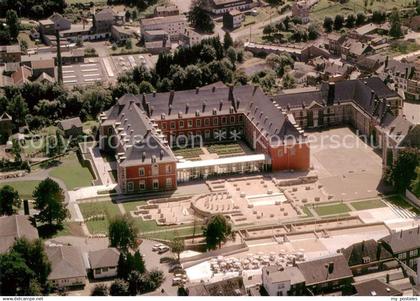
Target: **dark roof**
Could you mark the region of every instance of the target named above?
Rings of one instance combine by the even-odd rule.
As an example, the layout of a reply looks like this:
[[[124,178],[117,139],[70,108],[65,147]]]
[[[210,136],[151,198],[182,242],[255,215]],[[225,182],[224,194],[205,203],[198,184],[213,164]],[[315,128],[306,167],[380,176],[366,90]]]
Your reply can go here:
[[[83,261],[82,255],[80,251],[77,247],[73,246],[47,246],[46,249],[46,253],[51,264],[51,272],[48,277],[49,280],[64,279],[69,278],[82,277],[86,277],[86,268]]]
[[[246,291],[244,286],[242,277],[235,277],[231,278],[217,282],[211,283],[203,283],[192,285],[186,288],[189,296],[246,296]]]
[[[297,265],[299,269],[304,276],[306,285],[311,285],[333,281],[353,277],[352,273],[347,263],[347,261],[343,255],[334,255],[336,256],[327,257],[311,261],[304,262]]]
[[[107,267],[114,267],[118,265],[119,255],[120,257],[120,252],[115,248],[105,248],[107,249],[103,249],[89,252],[88,257],[89,257],[90,267],[93,269]]]
[[[114,17],[114,13],[112,9],[113,8],[107,8],[103,9],[95,14],[95,21],[112,21]]]
[[[33,240],[38,238],[38,232],[36,228],[32,226],[29,220],[28,216],[22,215],[14,215],[10,216],[4,216],[0,217],[0,254],[8,251],[9,248],[14,244],[16,239],[25,238],[29,240]]]
[[[391,247],[393,253],[396,254],[407,251],[420,248],[420,227],[415,227],[417,228],[413,228],[396,232],[393,233],[387,236],[382,238],[381,241],[382,241]]]
[[[343,254],[348,262],[349,266],[359,265],[364,263],[364,258],[369,258],[370,262],[392,258],[392,254],[384,248],[374,240],[370,238],[370,240],[360,242],[354,244],[343,250]]]
[[[359,296],[402,296],[402,292],[397,289],[396,288],[377,279],[373,279],[362,282],[353,284],[357,292],[356,295]]]
[[[61,126],[62,129],[64,130],[68,130],[74,127],[79,128],[83,126],[83,125],[79,117],[74,117],[76,118],[72,118],[58,121]]]
[[[420,148],[420,125],[418,124],[409,129],[408,133],[404,138],[400,144],[400,146],[409,147]]]
[[[304,279],[303,275],[300,270],[296,267],[286,267],[284,268],[279,266],[273,265],[274,266],[270,266],[263,268],[262,273],[266,273],[268,279],[273,283],[288,281],[290,281],[290,284],[293,285],[305,282],[305,277]]]

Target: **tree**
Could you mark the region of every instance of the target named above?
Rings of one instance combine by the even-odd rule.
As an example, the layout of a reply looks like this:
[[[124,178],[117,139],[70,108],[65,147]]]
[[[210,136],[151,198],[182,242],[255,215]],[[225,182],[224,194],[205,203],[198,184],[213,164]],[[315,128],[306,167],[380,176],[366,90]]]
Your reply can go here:
[[[207,63],[211,62],[215,60],[216,60],[216,52],[213,46],[206,44],[204,44],[200,52],[200,56],[201,60]]]
[[[388,179],[392,183],[394,187],[397,191],[402,193],[409,187],[411,182],[415,179],[416,175],[416,167],[420,165],[420,155],[416,149],[406,149],[400,151],[397,160],[393,166],[391,167]]]
[[[314,40],[318,38],[319,34],[319,30],[316,25],[312,24],[310,24],[308,28],[308,39],[310,40]]]
[[[18,191],[16,191],[13,187],[9,185],[4,185],[0,190],[0,215],[10,215],[15,214],[20,207],[21,205],[21,199],[20,199]]]
[[[3,296],[29,295],[29,291],[31,279],[33,279],[34,275],[33,271],[27,266],[23,258],[18,253],[14,252],[9,252],[4,254],[0,254],[0,291]]]
[[[356,17],[356,26],[359,26],[364,24],[366,20],[366,18],[365,14],[361,13],[358,13]]]
[[[293,75],[292,75],[289,73],[286,74],[285,74],[282,80],[283,88],[287,89],[291,89],[296,87],[296,80]]]
[[[347,16],[346,23],[346,27],[349,28],[353,28],[356,21],[356,19],[354,15],[352,14],[351,14]]]
[[[238,69],[240,70],[236,70],[234,74],[234,84],[237,85],[246,85],[249,80],[249,79],[244,70]]]
[[[91,296],[108,296],[108,287],[104,284],[97,284],[99,285],[95,285],[95,286],[91,292]]]
[[[229,47],[226,52],[226,54],[229,59],[232,63],[233,64],[235,64],[237,60],[237,55],[236,51],[233,47]]]
[[[151,93],[155,90],[152,84],[146,81],[142,81],[139,85],[139,93]]]
[[[143,274],[144,273],[146,269],[145,268],[145,264],[143,258],[138,250],[137,250],[134,255],[133,260],[133,270],[137,271]]]
[[[68,217],[68,211],[64,203],[64,199],[65,199],[63,191],[60,187],[55,181],[50,178],[47,178],[40,183],[35,189],[33,196],[35,203],[35,209],[40,211],[34,218],[42,223],[47,223],[49,226],[53,226],[54,223],[59,226],[61,226],[63,221]]]
[[[334,22],[331,17],[325,17],[324,21],[323,26],[326,32],[330,32],[332,31]]]
[[[344,24],[344,17],[341,15],[336,15],[335,19],[334,20],[334,29],[338,31],[338,30],[342,29],[342,28]]]
[[[226,32],[224,36],[224,40],[223,45],[224,49],[226,50],[233,46],[233,40],[229,32]]]
[[[226,241],[228,237],[232,235],[232,228],[231,224],[227,221],[226,217],[220,214],[218,214],[211,217],[206,224],[203,229],[203,235],[205,236],[207,248],[210,250],[215,249],[218,247],[220,248],[222,243]]]
[[[121,279],[116,279],[111,285],[109,290],[109,294],[112,296],[128,296],[129,294],[129,286],[128,282]]]
[[[204,33],[212,33],[215,26],[213,21],[212,19],[207,12],[203,9],[203,5],[201,4],[202,0],[194,0],[192,3],[188,16],[189,21],[194,28]]]
[[[20,24],[19,19],[15,10],[8,10],[6,13],[6,23],[8,28],[9,34],[12,40],[16,40],[18,36],[19,32],[19,28]]]
[[[414,194],[418,197],[420,197],[420,167],[419,165],[416,169],[416,178],[412,181],[411,185],[411,189]]]
[[[135,225],[133,220],[127,215],[124,216],[116,217],[110,222],[109,227],[109,238],[111,247],[115,247],[123,251],[127,251],[130,248],[135,249],[137,246],[137,239],[138,229]]]
[[[127,279],[128,275],[130,271],[127,263],[126,256],[123,252],[120,252],[117,269],[117,274],[118,278]]]
[[[390,17],[391,25],[389,33],[390,35],[391,36],[395,38],[399,38],[403,36],[403,33],[401,27],[401,23],[398,10],[394,9]]]
[[[386,20],[386,16],[385,12],[379,10],[375,10],[372,15],[372,22],[375,23],[381,23],[385,21]]]
[[[191,89],[202,86],[202,72],[200,68],[196,65],[188,65],[185,69],[185,76],[184,87],[188,89]]]
[[[185,249],[185,247],[184,240],[183,240],[179,238],[175,238],[170,244],[171,250],[173,253],[177,254],[178,260],[179,262],[180,258],[180,253],[184,251]]]
[[[20,125],[24,124],[25,120],[25,117],[28,113],[28,106],[27,104],[20,93],[12,96],[9,100],[6,111],[11,115],[15,124]]]

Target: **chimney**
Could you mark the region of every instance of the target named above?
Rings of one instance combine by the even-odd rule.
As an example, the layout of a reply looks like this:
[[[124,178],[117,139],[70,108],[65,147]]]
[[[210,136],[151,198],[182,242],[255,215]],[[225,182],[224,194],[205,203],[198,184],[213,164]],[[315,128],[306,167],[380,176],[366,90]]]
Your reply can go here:
[[[252,96],[253,94],[253,97],[258,88],[258,86],[254,85]]]
[[[385,65],[384,63],[385,72],[387,70],[389,61],[389,56],[386,56],[385,61]]]
[[[333,105],[335,97],[335,84],[334,82],[330,82],[328,85],[328,91],[327,102],[327,106],[329,106]]]
[[[206,102],[204,99],[202,106],[202,111],[204,114],[206,107]]]
[[[214,85],[212,88],[212,92],[214,93],[216,89],[216,87]]]
[[[169,106],[168,115],[171,115],[172,107],[171,103]]]
[[[142,155],[142,162],[144,162],[146,158],[146,152],[143,152]]]
[[[188,114],[189,109],[189,105],[187,102],[185,109],[185,114]]]
[[[328,273],[331,274],[334,272],[334,262],[329,262],[328,267]]]
[[[402,233],[403,233],[401,229],[400,231],[400,239],[402,239]]]
[[[173,102],[174,97],[175,93],[174,89],[173,91],[172,89],[170,92],[169,100],[169,104],[172,104]]]
[[[164,159],[163,158],[164,153],[163,150],[160,150],[160,160]]]
[[[232,85],[229,86],[229,91],[228,100],[232,102],[234,101],[234,97],[233,92],[234,86]]]
[[[220,100],[219,105],[219,111],[221,111],[223,106],[223,100]]]
[[[237,99],[236,105],[236,109],[239,109],[240,103],[239,99],[238,101]]]
[[[156,91],[153,91],[153,97],[156,97]]]
[[[199,92],[199,87],[196,87],[196,94],[200,93]]]

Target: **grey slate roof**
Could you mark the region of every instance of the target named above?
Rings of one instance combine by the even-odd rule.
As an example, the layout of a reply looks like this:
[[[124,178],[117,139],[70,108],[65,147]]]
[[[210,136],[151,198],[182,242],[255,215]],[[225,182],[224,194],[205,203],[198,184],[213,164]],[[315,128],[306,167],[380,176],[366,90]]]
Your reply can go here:
[[[29,220],[28,216],[22,215],[12,215],[10,216],[4,216],[0,217],[0,254],[8,251],[10,247],[14,244],[15,240],[21,238],[25,238],[29,240],[33,240],[38,238],[38,232],[36,228],[32,226]]]
[[[271,266],[263,268],[263,273],[267,273],[267,277],[269,277],[273,283],[281,282],[286,281],[290,281],[290,284],[293,285],[305,282],[305,279],[303,275],[300,270],[296,267],[288,267],[282,268],[278,266]]]
[[[82,127],[83,125],[79,117],[74,117],[76,118],[72,118],[58,121],[61,126],[63,130],[68,130],[74,127]]]
[[[389,285],[378,279],[373,279],[362,282],[353,284],[357,292],[356,295],[359,296],[402,296],[402,292],[393,286]]]
[[[367,257],[370,259],[370,262],[392,258],[392,254],[384,248],[374,240],[370,238],[370,240],[360,242],[354,244],[343,250],[343,254],[348,262],[349,266],[359,265],[364,263],[363,259]]]
[[[70,278],[82,277],[86,277],[86,268],[83,261],[82,255],[78,247],[72,246],[47,246],[46,251],[48,258],[51,264],[51,272],[48,277],[49,280],[54,280]]]
[[[187,287],[188,295],[191,296],[246,296],[246,291],[244,286],[242,277],[235,277],[224,280],[212,283],[205,283],[195,284]]]
[[[297,266],[303,275],[304,276],[306,285],[313,285],[347,278],[351,278],[353,276],[351,271],[344,256],[342,255],[334,255],[336,256],[327,257],[315,260],[299,263]],[[328,265],[333,263],[333,268],[331,274],[329,271]]]
[[[111,9],[113,8],[105,8],[95,14],[95,21],[112,21],[114,17],[114,11]]]
[[[407,251],[420,248],[420,227],[415,227],[417,228],[413,228],[405,230],[392,233],[389,235],[382,238],[381,241],[389,245],[395,255],[396,254]]]
[[[115,248],[108,248],[99,250],[95,251],[92,251],[88,253],[90,265],[92,269],[108,267],[113,267],[118,266],[118,262],[120,254],[120,252]]]

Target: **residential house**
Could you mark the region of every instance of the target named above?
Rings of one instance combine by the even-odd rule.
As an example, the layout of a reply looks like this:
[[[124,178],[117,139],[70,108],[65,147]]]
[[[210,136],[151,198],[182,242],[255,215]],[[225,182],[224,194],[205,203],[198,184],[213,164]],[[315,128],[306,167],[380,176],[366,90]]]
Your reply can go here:
[[[175,40],[179,39],[181,34],[185,31],[187,24],[187,18],[183,15],[174,15],[176,16],[160,17],[140,19],[140,24],[141,34],[143,37],[146,31],[163,30],[169,34],[170,38]]]
[[[145,42],[144,45],[148,52],[152,54],[159,54],[165,52],[169,52],[171,48],[171,43],[165,40],[160,40],[162,41],[155,41]]]
[[[186,287],[186,291],[189,296],[247,296],[246,290],[244,286],[242,277],[235,277],[212,283],[205,283],[193,284]]]
[[[380,240],[385,248],[390,252],[391,252],[394,257],[410,267],[414,269],[417,264],[417,260],[416,259],[420,257],[420,227],[394,232]]]
[[[274,266],[270,266],[262,268],[262,284],[265,290],[269,296],[299,296],[304,295],[306,290],[305,285],[305,279],[299,268],[295,266],[289,267],[283,267],[275,265]]]
[[[369,35],[378,34],[385,35],[389,32],[390,26],[390,22],[386,22],[381,24],[369,23],[364,25],[358,28],[351,30],[348,35],[352,38],[360,41],[365,43],[369,41],[370,39]]]
[[[330,53],[337,56],[341,55],[341,47],[344,42],[346,38],[346,36],[335,33],[331,33],[330,35],[329,33],[327,39],[328,43],[326,46]]]
[[[33,75],[32,68],[29,67],[25,65],[23,65],[18,67],[18,69],[12,73],[10,77],[12,81],[12,85],[19,86],[29,82]]]
[[[83,125],[79,117],[75,117],[75,118],[66,119],[64,120],[58,121],[58,128],[63,131],[64,137],[67,138],[76,138],[81,135],[83,134]]]
[[[24,238],[31,241],[39,238],[38,231],[31,223],[28,216],[24,215],[13,215],[9,216],[0,216],[0,254],[7,252],[13,245],[17,239]],[[7,113],[3,113],[0,117],[0,133],[5,131],[9,131],[8,123],[11,121],[11,117]]]
[[[257,5],[257,4],[252,1],[254,0],[210,0],[208,5],[206,8],[208,11],[216,15],[220,15],[234,9],[243,11],[244,10],[248,10],[252,8]]]
[[[55,78],[53,78],[46,73],[43,72],[38,78],[33,81],[33,82],[37,83],[48,84],[53,84],[55,82]]]
[[[293,18],[298,20],[305,24],[309,22],[310,20],[309,16],[312,2],[318,2],[316,1],[310,1],[302,0],[304,1],[299,1],[293,2],[292,7],[292,16]]]
[[[30,66],[32,69],[32,74],[33,78],[37,78],[43,73],[47,73],[50,77],[55,78],[55,60],[53,59],[49,59],[41,60],[43,59],[39,60],[34,60],[30,62]]]
[[[341,56],[342,58],[351,62],[355,62],[363,55],[373,54],[374,50],[372,46],[368,43],[364,43],[354,39],[349,38],[343,42],[341,45]]]
[[[356,291],[356,296],[371,296],[369,297],[382,296],[388,297],[395,296],[401,296],[404,294],[395,287],[382,281],[378,279],[371,279],[365,281],[356,283],[353,285]]]
[[[19,44],[15,44],[17,45],[4,45],[0,46],[0,63],[13,63],[20,62],[21,60],[21,48]]]
[[[100,11],[94,15],[93,22],[93,29],[95,33],[100,34],[105,34],[104,38],[106,38],[110,37],[111,29],[114,23],[114,13],[112,9],[113,8],[105,8]]]
[[[11,116],[5,112],[0,115],[0,144],[3,144],[7,142],[10,135],[11,136],[12,134],[12,125],[13,125]],[[1,247],[1,243],[0,245]]]
[[[48,276],[48,280],[53,288],[79,288],[85,286],[87,276],[86,269],[81,252],[77,246],[69,246],[46,246],[45,250],[51,265],[51,272]]]
[[[145,42],[163,41],[167,41],[169,44],[170,46],[170,37],[168,33],[166,31],[162,30],[152,30],[148,31],[145,31],[143,36]]]
[[[340,251],[346,259],[348,264],[354,275],[358,275],[376,271],[384,269],[384,263],[389,261],[393,259],[392,255],[389,251],[382,247],[382,244],[372,239],[353,244],[347,248]]]
[[[389,84],[393,86],[396,91],[401,91],[403,95],[408,93],[408,85],[409,81],[414,79],[416,70],[415,67],[415,63],[412,63],[404,61],[400,61],[386,58],[384,64],[377,69],[376,72],[378,74]]]
[[[113,25],[111,29],[111,36],[113,40],[118,42],[127,40],[128,39],[138,35],[134,30],[128,27],[123,26],[119,26]]]
[[[85,54],[84,49],[78,48],[77,49],[73,49],[69,51],[65,52],[64,51],[61,55],[62,57],[62,61],[63,65],[68,65],[72,64],[83,63],[84,62]]]
[[[183,46],[188,46],[190,47],[196,44],[200,43],[203,38],[203,35],[199,33],[192,28],[186,28],[182,35],[181,36],[180,43],[181,41]]]
[[[41,36],[46,35],[54,35],[56,31],[56,30],[61,31],[70,29],[72,25],[70,21],[66,19],[61,15],[57,13],[52,14],[48,19],[40,20],[39,23],[39,31],[41,35]]]
[[[168,5],[165,5],[157,6],[154,11],[154,17],[165,17],[170,16],[179,15],[179,10],[177,6],[172,4]]]
[[[93,273],[93,277],[96,279],[113,277],[117,276],[117,270],[120,253],[116,248],[108,248],[89,252],[88,256],[91,269]]]
[[[244,19],[244,16],[239,10],[235,9],[234,9],[227,12],[223,15],[223,27],[227,29],[232,30],[236,29],[240,27]]]
[[[344,256],[340,254],[309,261],[298,263],[297,266],[304,278],[306,287],[312,294],[316,295],[338,291],[344,291],[349,288],[352,282],[353,275]]]

